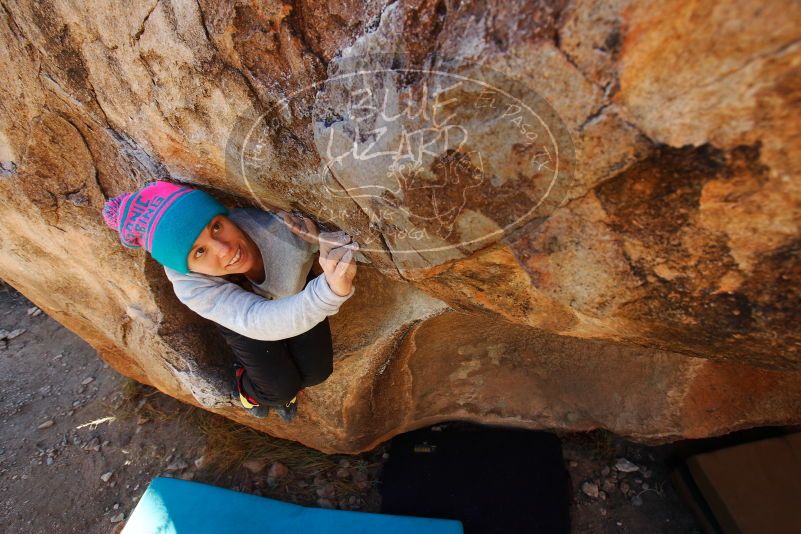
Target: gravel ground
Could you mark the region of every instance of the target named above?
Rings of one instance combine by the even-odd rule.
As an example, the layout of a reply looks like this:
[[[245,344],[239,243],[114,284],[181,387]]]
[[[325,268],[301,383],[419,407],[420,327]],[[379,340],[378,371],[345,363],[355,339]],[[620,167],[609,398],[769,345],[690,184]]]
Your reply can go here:
[[[146,386],[137,385],[110,369],[89,346],[12,289],[0,290],[0,490],[0,524],[4,533],[110,533],[120,529],[153,476],[174,476],[307,505],[378,512],[381,500],[377,489],[381,466],[387,455],[385,445],[362,456],[327,456],[290,442],[278,441],[174,400]],[[670,487],[664,462],[670,448],[649,448],[630,443],[603,432],[562,435],[564,453],[574,490],[571,512],[574,532],[695,532],[695,523]]]
[[[571,518],[574,533],[701,533],[692,515],[679,499],[670,482],[667,461],[672,451],[672,446],[647,447],[624,440],[608,432],[596,431],[584,434],[570,434],[562,436],[563,454],[570,474],[573,490],[573,501],[571,505]]]

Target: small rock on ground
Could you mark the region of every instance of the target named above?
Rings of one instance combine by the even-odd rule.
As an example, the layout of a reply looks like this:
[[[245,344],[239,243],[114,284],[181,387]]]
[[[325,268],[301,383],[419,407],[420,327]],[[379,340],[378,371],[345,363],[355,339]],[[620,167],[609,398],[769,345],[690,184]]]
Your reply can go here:
[[[171,463],[166,467],[166,472],[179,472],[184,470],[189,467],[186,461],[181,459],[177,459]]]
[[[581,488],[583,493],[593,498],[599,498],[599,490],[598,485],[592,482],[584,482]]]
[[[336,506],[331,500],[324,498],[319,498],[317,502],[317,503],[319,507],[332,509],[337,507]]]
[[[262,472],[266,466],[266,461],[262,459],[252,459],[246,461],[242,463],[242,467],[255,474]]]
[[[615,469],[620,472],[629,473],[639,471],[639,467],[631,462],[625,458],[617,458],[615,465]]]
[[[289,474],[289,469],[283,464],[279,462],[274,462],[271,466],[268,472],[268,478],[277,479],[283,478]]]

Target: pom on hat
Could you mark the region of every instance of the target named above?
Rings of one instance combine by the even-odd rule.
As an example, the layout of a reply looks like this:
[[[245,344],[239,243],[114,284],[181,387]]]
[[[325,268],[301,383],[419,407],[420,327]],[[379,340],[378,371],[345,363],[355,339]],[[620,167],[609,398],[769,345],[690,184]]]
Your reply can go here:
[[[102,213],[105,221],[108,226],[115,230],[119,230],[120,207],[123,203],[132,193],[123,193],[107,201],[104,206]]]

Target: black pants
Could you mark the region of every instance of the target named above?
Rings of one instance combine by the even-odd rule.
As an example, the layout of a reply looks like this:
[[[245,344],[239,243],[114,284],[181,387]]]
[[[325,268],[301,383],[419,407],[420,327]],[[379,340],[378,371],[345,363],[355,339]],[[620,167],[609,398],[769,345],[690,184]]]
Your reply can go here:
[[[333,350],[329,322],[327,318],[306,332],[291,338],[275,341],[254,340],[217,324],[219,329],[234,353],[237,361],[245,370],[242,380],[243,388],[246,394],[263,404],[276,406],[284,404],[292,399],[300,389],[322,383],[333,371]]]

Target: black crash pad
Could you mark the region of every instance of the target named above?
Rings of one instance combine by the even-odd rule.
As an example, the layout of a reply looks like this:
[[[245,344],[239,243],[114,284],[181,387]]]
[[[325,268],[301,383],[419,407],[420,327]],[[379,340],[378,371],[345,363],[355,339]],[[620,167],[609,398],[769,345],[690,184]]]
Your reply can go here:
[[[395,437],[391,442],[390,456],[382,472],[382,513],[461,520],[466,534],[565,533],[570,532],[569,509],[570,485],[562,454],[560,440],[552,434],[543,432],[482,427],[460,423],[451,423],[443,425],[411,432]]]

